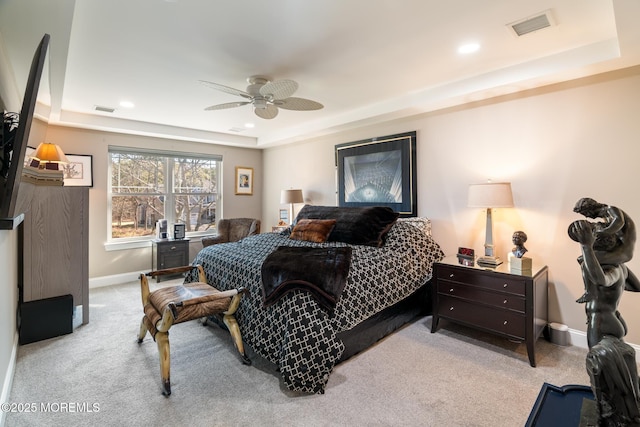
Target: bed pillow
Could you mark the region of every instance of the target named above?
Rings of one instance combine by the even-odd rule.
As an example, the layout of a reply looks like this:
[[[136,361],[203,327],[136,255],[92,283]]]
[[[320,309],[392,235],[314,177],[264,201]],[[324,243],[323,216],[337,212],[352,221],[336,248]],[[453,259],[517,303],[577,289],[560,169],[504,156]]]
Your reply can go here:
[[[410,217],[406,218],[399,218],[397,222],[403,222],[411,225],[421,230],[426,236],[431,236],[432,234],[431,222],[429,218],[423,217]]]
[[[383,246],[386,235],[398,218],[399,214],[388,207],[342,207],[305,205],[297,216],[296,223],[303,219],[335,219],[336,223],[327,240],[357,245],[365,245],[377,247]]]
[[[295,240],[301,240],[318,243],[325,243],[336,224],[336,220],[330,219],[326,220],[318,219],[302,219],[297,221],[289,237]]]

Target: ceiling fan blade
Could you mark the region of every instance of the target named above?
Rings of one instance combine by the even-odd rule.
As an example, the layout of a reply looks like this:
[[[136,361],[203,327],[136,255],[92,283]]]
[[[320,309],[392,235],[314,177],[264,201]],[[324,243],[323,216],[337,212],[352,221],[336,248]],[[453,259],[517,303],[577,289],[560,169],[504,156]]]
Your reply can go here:
[[[272,98],[274,100],[281,100],[289,97],[298,90],[298,83],[292,80],[278,80],[276,81],[269,82],[260,88],[260,94],[263,96]]]
[[[234,102],[226,103],[210,106],[206,108],[205,107],[205,111],[219,110],[224,109],[233,108],[242,106],[252,103],[248,101],[246,102]]]
[[[318,110],[324,107],[321,103],[304,98],[290,97],[285,99],[278,101],[276,105],[280,108],[291,110]]]
[[[266,108],[255,108],[254,111],[256,115],[264,119],[271,119],[275,118],[278,114],[278,108],[273,105],[267,105]]]
[[[249,99],[253,98],[249,94],[241,90],[215,83],[201,80],[199,80],[200,83],[210,88],[230,94],[240,96]]]

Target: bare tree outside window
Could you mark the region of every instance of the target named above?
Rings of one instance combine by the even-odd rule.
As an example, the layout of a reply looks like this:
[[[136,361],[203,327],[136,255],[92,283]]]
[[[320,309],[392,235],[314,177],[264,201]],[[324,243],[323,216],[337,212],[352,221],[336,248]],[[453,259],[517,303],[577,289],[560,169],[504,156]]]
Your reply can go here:
[[[111,149],[110,156],[111,189],[110,193],[111,223],[111,239],[155,236],[155,223],[160,219],[167,219],[169,223],[185,223],[187,233],[206,231],[215,227],[216,203],[218,196],[218,179],[221,162],[220,158],[211,158],[168,155],[163,153],[153,154]]]

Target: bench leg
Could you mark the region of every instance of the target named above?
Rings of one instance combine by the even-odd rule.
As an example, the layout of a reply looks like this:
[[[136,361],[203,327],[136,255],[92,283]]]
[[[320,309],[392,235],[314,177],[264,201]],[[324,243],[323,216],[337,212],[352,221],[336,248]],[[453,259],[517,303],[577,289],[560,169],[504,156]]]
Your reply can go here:
[[[163,332],[157,331],[155,338],[157,344],[160,360],[160,364],[162,387],[162,394],[168,397],[171,393],[170,378],[170,349],[168,332]]]
[[[145,323],[144,316],[141,322],[140,328],[138,336],[138,343],[142,343],[142,342],[144,339],[148,330]]]
[[[232,337],[235,346],[237,350],[240,354],[242,359],[242,363],[246,365],[251,365],[251,360],[246,356],[239,327],[237,322],[235,318],[232,314],[224,314],[223,319],[224,324],[227,326]]]

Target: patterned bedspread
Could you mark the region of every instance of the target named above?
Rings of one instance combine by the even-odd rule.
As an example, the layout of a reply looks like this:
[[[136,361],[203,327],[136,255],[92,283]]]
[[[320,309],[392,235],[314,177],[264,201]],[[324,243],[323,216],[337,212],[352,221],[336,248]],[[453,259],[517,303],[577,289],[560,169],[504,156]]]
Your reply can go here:
[[[346,285],[334,311],[329,313],[319,305],[308,292],[297,290],[286,295],[275,304],[265,307],[262,302],[261,279],[261,266],[267,255],[280,246],[297,246],[318,247],[347,246],[343,243],[335,242],[319,244],[289,239],[289,230],[279,233],[265,233],[248,237],[238,242],[207,246],[196,256],[194,263],[203,265],[209,283],[221,291],[241,286],[248,288],[250,292],[244,297],[236,315],[245,343],[261,356],[278,365],[285,384],[291,390],[313,393],[322,393],[332,370],[345,349],[335,334],[349,329],[378,312],[407,297],[431,278],[432,264],[443,257],[441,249],[424,231],[406,222],[398,221],[388,233],[385,245],[381,248],[353,245],[351,263]],[[187,277],[187,281],[196,280],[196,277]]]

